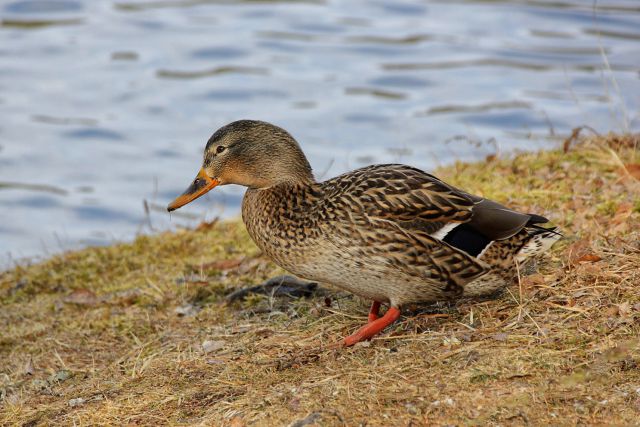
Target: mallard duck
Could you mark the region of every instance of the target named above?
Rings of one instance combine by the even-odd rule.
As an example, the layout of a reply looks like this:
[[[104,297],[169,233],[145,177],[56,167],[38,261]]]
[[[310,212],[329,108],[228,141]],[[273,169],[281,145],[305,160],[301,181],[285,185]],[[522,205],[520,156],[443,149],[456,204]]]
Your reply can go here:
[[[171,212],[220,185],[235,184],[248,187],[242,202],[242,217],[249,234],[259,248],[281,267],[302,278],[331,284],[373,301],[366,325],[342,341],[346,347],[370,338],[398,319],[402,305],[490,295],[510,284],[517,276],[517,265],[549,248],[560,236],[557,229],[539,226],[549,220],[541,216],[516,212],[498,203],[460,190],[419,169],[401,164],[379,164],[361,168],[322,182],[315,181],[309,162],[295,139],[284,129],[263,121],[239,120],[222,127],[211,136],[205,147],[203,164],[193,183],[167,207]],[[381,303],[389,305],[385,315],[379,317]]]

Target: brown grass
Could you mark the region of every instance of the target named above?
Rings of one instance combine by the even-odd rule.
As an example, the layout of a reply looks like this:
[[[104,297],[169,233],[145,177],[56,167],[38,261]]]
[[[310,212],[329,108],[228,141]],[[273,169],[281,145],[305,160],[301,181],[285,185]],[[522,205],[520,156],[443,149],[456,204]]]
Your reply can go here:
[[[537,273],[526,276],[496,299],[411,308],[399,322],[373,341],[342,350],[326,350],[325,345],[356,329],[366,318],[366,303],[338,291],[307,299],[254,296],[242,304],[224,305],[224,295],[242,286],[257,283],[282,272],[259,255],[240,223],[203,224],[199,229],[136,239],[133,243],[66,253],[46,261],[0,273],[0,425],[204,424],[209,425],[568,425],[584,424],[639,425],[640,413],[640,203],[638,136],[608,135],[565,144],[566,150],[526,154],[474,164],[458,164],[436,172],[443,178],[466,189],[498,200],[516,208],[547,215],[567,234],[539,264]]]

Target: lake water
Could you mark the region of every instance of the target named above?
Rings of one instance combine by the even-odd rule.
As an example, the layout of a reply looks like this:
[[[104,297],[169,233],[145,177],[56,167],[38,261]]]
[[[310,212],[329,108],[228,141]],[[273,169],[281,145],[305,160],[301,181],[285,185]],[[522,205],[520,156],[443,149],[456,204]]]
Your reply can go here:
[[[235,119],[250,118],[271,121],[289,130],[300,142],[318,176],[327,177],[374,162],[403,162],[427,169],[459,159],[478,159],[494,152],[547,147],[576,126],[588,125],[599,131],[638,129],[640,122],[640,0],[401,1],[250,1],[160,0],[132,1],[25,0],[0,2],[0,258],[5,265],[25,257],[40,257],[67,249],[133,239],[134,235],[196,224],[201,220],[238,215],[243,189],[223,187],[170,216],[165,210],[166,203],[185,189],[199,170],[203,146],[214,129]]]

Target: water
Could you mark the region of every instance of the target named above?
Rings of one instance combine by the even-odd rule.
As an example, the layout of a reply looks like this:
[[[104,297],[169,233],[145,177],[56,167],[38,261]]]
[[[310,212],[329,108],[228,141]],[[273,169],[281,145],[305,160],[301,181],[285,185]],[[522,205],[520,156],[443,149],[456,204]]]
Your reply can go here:
[[[403,162],[427,169],[459,159],[478,159],[496,151],[543,148],[574,127],[586,124],[600,131],[638,129],[640,96],[640,3],[636,0],[599,1],[595,13],[592,0],[456,1],[254,1],[160,0],[135,1],[23,0],[0,3],[0,254],[5,263],[21,258],[46,255],[68,249],[130,239],[137,234],[194,224],[208,218],[238,215],[242,188],[222,187],[170,216],[163,208],[191,182],[199,167],[205,141],[217,127],[239,118],[265,119],[287,128],[300,141],[318,175],[328,177],[373,162]]]

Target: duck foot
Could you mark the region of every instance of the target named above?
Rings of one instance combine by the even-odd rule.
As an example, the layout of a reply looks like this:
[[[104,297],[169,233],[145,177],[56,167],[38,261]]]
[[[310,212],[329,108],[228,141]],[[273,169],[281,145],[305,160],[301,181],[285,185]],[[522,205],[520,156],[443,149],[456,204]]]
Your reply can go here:
[[[375,308],[376,319],[372,320],[372,313],[369,314],[370,322],[351,335],[345,338],[342,344],[345,346],[351,346],[359,342],[369,339],[380,332],[385,328],[396,321],[399,317],[401,313],[399,309],[395,307],[390,307],[382,318],[377,318],[377,311],[379,308],[379,303],[373,303],[371,310],[373,312]]]
[[[379,315],[379,311],[381,303],[377,301],[373,301],[368,317],[369,324],[370,323],[378,319]]]

